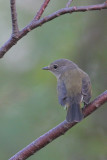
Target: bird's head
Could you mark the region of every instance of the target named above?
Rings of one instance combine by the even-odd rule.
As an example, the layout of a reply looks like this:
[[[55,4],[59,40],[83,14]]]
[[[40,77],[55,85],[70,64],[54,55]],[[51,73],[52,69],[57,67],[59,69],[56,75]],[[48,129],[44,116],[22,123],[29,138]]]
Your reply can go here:
[[[44,70],[48,70],[52,72],[56,77],[57,79],[59,77],[64,70],[70,67],[72,69],[77,67],[77,65],[71,61],[67,59],[61,59],[57,60],[51,63],[49,66],[42,68]]]

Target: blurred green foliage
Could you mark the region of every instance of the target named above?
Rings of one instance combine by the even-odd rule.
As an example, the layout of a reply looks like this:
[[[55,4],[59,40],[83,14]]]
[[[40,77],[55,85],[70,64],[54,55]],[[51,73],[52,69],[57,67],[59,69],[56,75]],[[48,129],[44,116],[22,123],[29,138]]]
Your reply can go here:
[[[0,68],[0,159],[5,160],[9,158],[35,139],[55,126],[65,119],[66,113],[58,103],[56,89],[56,78],[51,74],[40,69],[53,61],[60,58],[66,58],[71,60],[78,64],[81,68],[89,74],[92,82],[93,94],[92,99],[107,89],[107,15],[107,10],[103,10],[101,11],[91,11],[91,12],[68,14],[55,19],[34,30],[22,39],[1,59]],[[49,159],[54,160],[87,160],[107,160],[107,106],[106,104],[82,122],[70,130],[63,136],[59,138],[44,148],[36,154],[28,159],[32,160],[36,159],[40,160],[44,159],[45,160]],[[17,0],[18,19],[20,28],[24,27],[31,20],[42,3],[42,1]],[[0,0],[0,46],[8,39],[11,33],[11,21],[9,1]],[[68,0],[59,2],[56,0],[50,3],[44,14],[45,15],[49,14],[65,6]],[[80,1],[76,0],[71,5],[82,5],[93,4],[102,2],[102,0],[98,0],[94,1],[90,0],[85,1],[83,0]]]

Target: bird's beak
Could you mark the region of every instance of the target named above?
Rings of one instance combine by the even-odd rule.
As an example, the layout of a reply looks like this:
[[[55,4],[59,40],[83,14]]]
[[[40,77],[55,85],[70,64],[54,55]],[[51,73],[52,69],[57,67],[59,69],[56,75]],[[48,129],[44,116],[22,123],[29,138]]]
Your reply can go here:
[[[50,70],[50,67],[48,66],[41,68],[44,70]]]

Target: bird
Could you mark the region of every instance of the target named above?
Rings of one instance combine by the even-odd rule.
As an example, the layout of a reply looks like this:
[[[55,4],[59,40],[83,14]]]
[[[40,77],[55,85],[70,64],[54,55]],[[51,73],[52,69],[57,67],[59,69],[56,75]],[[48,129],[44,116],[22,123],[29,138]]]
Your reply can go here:
[[[84,103],[84,107],[86,107],[89,102],[91,98],[92,93],[91,86],[91,82],[89,77],[88,74],[78,67],[78,65],[71,61],[67,59],[58,59],[51,63],[49,66],[42,68],[43,70],[47,70],[53,73],[57,79],[57,88],[58,100],[60,105],[66,108],[67,112],[66,119],[66,121],[71,123],[76,122],[80,122],[84,117],[82,110],[81,104],[82,102]]]

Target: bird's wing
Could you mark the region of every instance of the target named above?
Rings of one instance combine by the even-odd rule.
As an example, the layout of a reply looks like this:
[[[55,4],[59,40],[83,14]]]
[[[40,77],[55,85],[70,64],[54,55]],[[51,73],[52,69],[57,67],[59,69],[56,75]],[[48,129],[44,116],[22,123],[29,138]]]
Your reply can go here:
[[[59,103],[60,104],[63,106],[65,106],[67,95],[66,97],[67,94],[65,85],[63,81],[64,80],[58,80],[57,89],[58,93],[58,97]]]
[[[89,78],[87,74],[86,76],[82,78],[82,88],[83,102],[86,104],[88,104],[90,100],[91,96],[91,83]]]

